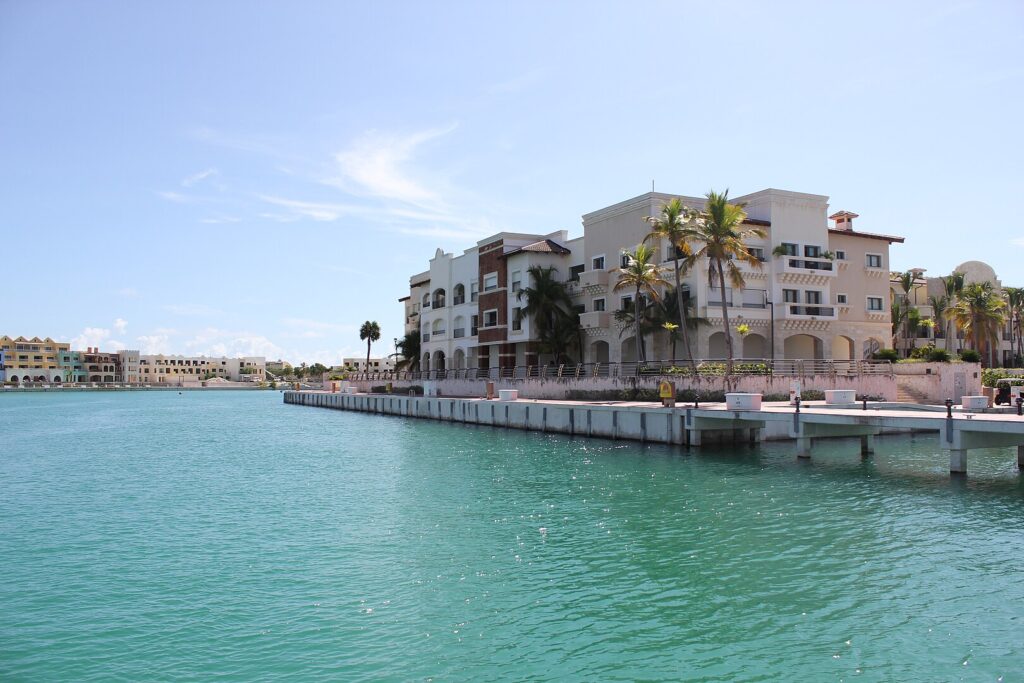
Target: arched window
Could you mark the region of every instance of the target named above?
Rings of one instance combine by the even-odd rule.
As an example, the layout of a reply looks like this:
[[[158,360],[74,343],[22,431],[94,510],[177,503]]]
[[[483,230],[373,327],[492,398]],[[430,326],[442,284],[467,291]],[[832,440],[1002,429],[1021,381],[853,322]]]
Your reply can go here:
[[[431,304],[431,308],[441,308],[445,307],[446,303],[446,292],[443,288],[439,288],[434,291]]]
[[[459,305],[465,303],[465,286],[462,283],[456,284],[453,290],[453,305]]]
[[[435,319],[432,324],[431,334],[432,338],[436,338],[445,335],[446,331],[445,326],[445,321],[441,319]]]
[[[466,333],[465,324],[466,321],[464,316],[460,315],[455,317],[453,324],[453,338],[459,338],[464,337]]]
[[[430,307],[430,293],[425,293],[422,298],[422,309],[426,309]]]

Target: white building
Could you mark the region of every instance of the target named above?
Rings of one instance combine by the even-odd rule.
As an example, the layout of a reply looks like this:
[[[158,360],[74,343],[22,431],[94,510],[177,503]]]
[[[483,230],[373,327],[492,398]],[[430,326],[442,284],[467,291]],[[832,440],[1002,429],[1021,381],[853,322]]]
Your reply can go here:
[[[219,357],[168,355],[158,355],[142,355],[138,357],[140,382],[145,383],[158,384],[162,383],[177,384],[207,380],[217,378],[233,381],[261,382],[266,378],[265,357],[241,357],[237,358]]]
[[[395,361],[394,357],[377,358],[370,357],[368,365],[366,357],[360,358],[343,358],[341,366],[336,368],[340,370],[349,369],[361,372],[368,371],[373,372],[394,370],[395,365]]]
[[[635,340],[614,317],[615,310],[630,308],[632,293],[612,291],[625,251],[632,251],[651,230],[644,216],[656,216],[675,195],[651,192],[583,215],[583,236],[570,240],[565,230],[542,235],[503,232],[482,240],[458,256],[437,249],[428,270],[410,278],[410,295],[400,300],[405,306],[407,331],[420,330],[422,370],[527,366],[550,362],[550,355],[541,353],[531,319],[516,320],[520,289],[529,285],[530,266],[551,266],[567,284],[582,326],[582,362],[603,363],[635,360]],[[861,359],[888,345],[891,338],[889,300],[889,246],[904,238],[853,230],[853,212],[829,214],[826,196],[769,189],[731,200],[746,205],[748,227],[764,230],[765,237],[749,239],[748,247],[761,258],[761,268],[742,265],[747,287],[738,291],[726,290],[735,358]],[[723,358],[727,351],[721,316],[722,292],[708,285],[706,260],[696,264],[682,282],[694,313],[705,322],[691,335],[695,358]],[[670,359],[670,343],[666,332],[655,332],[646,339],[648,360]],[[672,247],[654,243],[664,279],[672,282]],[[704,198],[680,197],[687,206],[703,209]],[[741,335],[737,328],[742,324],[750,331]]]

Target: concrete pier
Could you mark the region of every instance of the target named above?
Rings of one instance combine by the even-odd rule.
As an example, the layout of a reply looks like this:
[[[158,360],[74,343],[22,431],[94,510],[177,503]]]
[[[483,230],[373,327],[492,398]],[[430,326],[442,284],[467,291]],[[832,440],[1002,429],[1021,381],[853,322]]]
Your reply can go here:
[[[711,443],[740,443],[779,439],[794,440],[797,458],[811,458],[816,442],[827,438],[859,437],[862,457],[874,453],[874,437],[882,432],[929,431],[938,433],[938,448],[949,452],[950,473],[967,473],[967,451],[978,448],[1017,447],[1017,466],[1024,471],[1024,419],[1015,415],[959,413],[948,417],[944,412],[883,409],[805,407],[799,413],[787,404],[767,404],[758,409],[742,410],[730,409],[724,404],[669,408],[642,402],[591,402],[548,400],[495,401],[484,399],[287,391],[284,395],[285,403],[508,428],[697,447]]]

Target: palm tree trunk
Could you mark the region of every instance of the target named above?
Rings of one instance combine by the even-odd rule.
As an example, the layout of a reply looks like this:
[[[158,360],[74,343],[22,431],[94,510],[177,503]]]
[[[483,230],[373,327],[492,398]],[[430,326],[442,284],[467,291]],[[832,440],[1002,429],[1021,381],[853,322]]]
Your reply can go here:
[[[371,341],[368,337],[367,342],[367,356],[365,369],[367,373],[369,370],[369,363],[371,351]]]
[[[640,289],[638,285],[636,289],[636,294],[634,298],[634,315],[635,337],[637,363],[644,363],[643,353],[643,349],[641,341],[640,299]]]
[[[679,313],[680,328],[687,359],[690,363],[692,367],[695,365],[693,359],[688,334],[685,308],[683,295],[681,290],[680,273],[678,258],[674,258],[674,265],[675,283],[677,302]],[[673,360],[675,360],[675,342],[673,339]]]
[[[720,260],[716,259],[721,290],[720,296],[727,355],[726,362],[725,381],[726,391],[731,390],[731,378],[733,367],[733,351],[732,338],[730,332],[730,328],[725,290],[725,286],[724,271]]]

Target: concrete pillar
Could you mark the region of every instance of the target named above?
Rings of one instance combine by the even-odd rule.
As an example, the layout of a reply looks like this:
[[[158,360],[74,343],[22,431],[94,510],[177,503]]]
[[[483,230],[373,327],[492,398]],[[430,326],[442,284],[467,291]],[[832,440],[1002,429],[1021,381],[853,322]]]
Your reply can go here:
[[[688,437],[688,446],[701,446],[701,431],[696,429],[687,429]]]
[[[759,428],[749,428],[749,434],[748,439],[750,444],[756,444],[759,439]]]
[[[1017,448],[1017,465],[1019,470],[1024,470],[1024,445],[1019,445]]]
[[[811,438],[802,436],[797,438],[797,458],[811,458]]]
[[[861,445],[861,455],[869,455],[874,454],[874,435],[863,435],[860,437]]]
[[[950,449],[950,473],[966,474],[967,470],[967,449]]]

